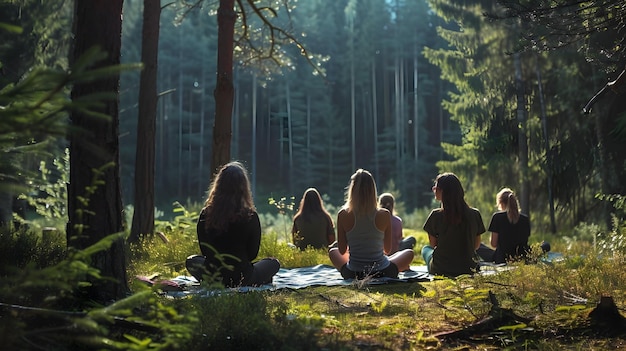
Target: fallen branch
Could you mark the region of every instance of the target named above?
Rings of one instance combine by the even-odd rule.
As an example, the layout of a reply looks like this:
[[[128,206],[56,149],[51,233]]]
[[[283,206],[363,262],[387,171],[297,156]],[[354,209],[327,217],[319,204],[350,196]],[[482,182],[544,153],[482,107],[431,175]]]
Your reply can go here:
[[[527,324],[532,320],[518,315],[510,309],[505,309],[500,307],[495,295],[490,290],[489,295],[489,300],[493,304],[488,316],[483,319],[460,330],[449,331],[438,333],[433,336],[439,339],[465,339],[477,334],[483,334],[491,332],[503,326],[513,325],[522,323]]]

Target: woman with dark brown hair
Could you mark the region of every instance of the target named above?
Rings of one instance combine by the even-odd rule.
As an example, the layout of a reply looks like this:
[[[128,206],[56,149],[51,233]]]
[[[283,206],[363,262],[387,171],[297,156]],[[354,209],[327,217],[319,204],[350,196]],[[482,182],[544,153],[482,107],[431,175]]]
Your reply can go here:
[[[259,218],[252,197],[248,175],[246,170],[240,162],[230,162],[222,167],[216,176],[210,189],[205,205],[200,214],[197,226],[197,233],[202,256],[196,255],[187,257],[186,266],[188,271],[200,281],[205,276],[219,276],[225,287],[250,286],[268,284],[272,282],[272,278],[280,268],[280,262],[274,258],[265,258],[253,263],[259,252],[261,236],[261,228]]]
[[[330,215],[324,207],[322,199],[318,191],[314,188],[308,188],[304,193],[299,206],[298,212],[294,215],[292,229],[292,234],[293,242],[300,250],[304,250],[309,246],[316,248],[326,248],[335,241],[335,234],[333,221]]]
[[[424,229],[428,234],[430,245],[423,246],[422,255],[428,267],[429,273],[453,277],[464,274],[471,274],[478,271],[478,265],[475,259],[475,252],[481,242],[481,235],[485,230],[481,215],[477,209],[469,207],[465,201],[463,188],[460,181],[454,173],[444,173],[438,175],[432,188],[436,199],[441,202],[441,207],[431,211],[424,225]]]

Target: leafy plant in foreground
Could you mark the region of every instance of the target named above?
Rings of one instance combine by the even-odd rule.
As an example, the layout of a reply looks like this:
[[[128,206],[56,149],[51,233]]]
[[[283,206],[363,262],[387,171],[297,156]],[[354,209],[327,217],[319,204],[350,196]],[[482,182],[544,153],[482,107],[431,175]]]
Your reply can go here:
[[[13,270],[11,274],[2,277],[3,283],[0,289],[0,338],[7,349],[35,350],[44,349],[66,350],[77,349],[161,350],[179,348],[191,337],[192,327],[196,321],[193,311],[181,314],[147,288],[107,306],[94,306],[84,299],[77,289],[89,285],[91,279],[102,279],[98,270],[88,265],[92,255],[105,249],[113,242],[119,240],[120,234],[114,234],[83,250],[70,252],[67,258],[58,263],[41,269],[28,265],[23,269]]]

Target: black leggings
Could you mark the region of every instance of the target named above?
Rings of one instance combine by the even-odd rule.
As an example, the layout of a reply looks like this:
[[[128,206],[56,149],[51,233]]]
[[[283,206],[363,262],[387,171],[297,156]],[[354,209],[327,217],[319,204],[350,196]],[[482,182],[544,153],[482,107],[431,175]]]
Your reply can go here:
[[[264,258],[252,264],[253,266],[253,273],[248,277],[244,277],[244,281],[237,285],[251,286],[271,284],[273,276],[277,273],[280,268],[280,264],[278,260],[274,258]],[[186,267],[190,274],[195,277],[199,281],[203,280],[201,275],[206,274],[205,261],[205,257],[200,255],[191,255],[186,260]]]

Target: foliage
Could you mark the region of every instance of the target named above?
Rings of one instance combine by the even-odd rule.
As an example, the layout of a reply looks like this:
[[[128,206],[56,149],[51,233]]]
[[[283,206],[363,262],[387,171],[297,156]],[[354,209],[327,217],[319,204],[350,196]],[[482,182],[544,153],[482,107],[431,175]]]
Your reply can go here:
[[[485,214],[493,211],[493,196],[504,185],[515,190],[526,213],[533,218],[533,227],[542,229],[551,227],[551,209],[547,205],[553,200],[555,224],[562,228],[571,228],[581,221],[598,217],[597,211],[601,210],[593,196],[602,186],[602,169],[609,169],[608,165],[597,165],[602,150],[597,148],[599,127],[578,112],[587,95],[592,96],[594,92],[589,85],[581,82],[601,81],[596,71],[575,48],[544,52],[518,51],[519,35],[527,29],[528,22],[516,20],[492,20],[505,13],[506,9],[496,2],[470,1],[460,4],[453,1],[429,1],[434,11],[448,22],[438,28],[438,35],[450,45],[439,49],[426,47],[424,51],[425,58],[442,69],[442,78],[454,85],[443,105],[454,121],[458,122],[462,132],[462,141],[441,144],[446,154],[436,165],[442,171],[451,171],[459,175],[465,187],[468,202]]]
[[[162,220],[157,220],[155,224],[155,230],[158,235],[145,237],[138,243],[130,246],[131,259],[129,268],[133,277],[137,275],[144,275],[174,277],[187,274],[185,267],[185,260],[187,256],[200,253],[199,245],[197,240],[196,225],[198,218],[198,213],[193,210],[189,210],[177,201],[174,205],[173,212],[177,214],[172,221]]]
[[[27,221],[23,218],[19,219],[24,222],[37,228],[45,226],[51,226],[62,232],[67,222],[67,184],[69,181],[69,151],[67,148],[63,156],[52,160],[53,169],[48,169],[46,161],[41,161],[39,167],[40,179],[33,183],[33,187],[36,192],[30,196],[23,193],[17,198],[26,201],[36,212],[42,219]],[[43,221],[43,224],[37,224]]]
[[[618,255],[622,256],[626,255],[626,197],[621,195],[610,195],[606,196],[599,196],[600,199],[611,202],[616,210],[616,213],[612,214],[612,229],[606,234],[600,233],[597,242],[598,252],[602,254],[614,255]]]
[[[588,47],[585,51],[589,61],[598,61],[608,66],[623,63],[626,54],[623,36],[618,34],[623,27],[626,10],[620,0],[597,0],[582,2],[571,0],[555,2],[540,0],[523,1],[515,0],[504,0],[499,2],[508,9],[506,17],[517,17],[528,23],[522,35],[523,40],[521,44],[524,49],[541,50],[547,51],[572,46],[579,46]]]
[[[64,88],[71,81],[69,73],[47,69],[39,68],[32,71],[23,79],[16,84],[10,84],[0,89],[0,152],[3,156],[0,160],[0,191],[12,193],[29,190],[28,185],[30,179],[36,178],[30,168],[25,166],[28,154],[42,157],[47,154],[53,144],[51,136],[57,138],[65,134],[67,113],[70,106],[67,101]]]
[[[259,257],[276,257],[280,262],[282,267],[287,268],[313,266],[319,264],[331,264],[328,255],[327,250],[323,249],[316,249],[309,247],[302,251],[295,247],[282,240],[278,240],[276,232],[265,232],[262,238],[261,245],[259,252]]]
[[[194,338],[188,349],[197,350],[217,349],[224,350],[301,350],[314,349],[316,328],[310,323],[304,323],[297,319],[290,317],[288,304],[280,299],[273,298],[266,293],[253,292],[246,294],[228,294],[212,297],[198,297],[175,302],[176,306],[182,310],[193,310],[197,312],[200,318]]]
[[[617,255],[609,259],[590,255],[593,226],[578,229],[577,241],[567,242],[559,237],[546,237],[553,247],[566,253],[565,259],[548,262],[539,260],[534,264],[516,263],[497,273],[436,280],[429,282],[375,286],[359,285],[336,287],[314,287],[292,291],[228,293],[179,299],[167,299],[138,282],[131,285],[135,294],[110,308],[94,307],[72,308],[79,313],[60,317],[57,311],[71,311],[64,306],[82,305],[84,300],[75,300],[73,287],[80,285],[85,274],[98,274],[86,265],[62,263],[59,267],[71,267],[75,271],[57,274],[54,279],[42,277],[62,268],[37,273],[33,264],[27,265],[25,270],[11,270],[7,286],[0,287],[0,301],[8,304],[48,309],[45,320],[64,328],[66,320],[76,321],[76,327],[64,334],[69,338],[89,330],[93,343],[109,342],[112,348],[202,350],[217,347],[221,349],[364,349],[446,349],[463,346],[467,350],[506,347],[517,349],[525,346],[544,350],[570,348],[597,348],[618,343],[620,339],[595,338],[585,327],[586,317],[599,295],[611,294],[620,305],[626,300],[625,289],[624,255]],[[130,276],[159,274],[158,279],[188,274],[184,269],[184,258],[198,250],[193,227],[173,224],[165,242],[156,235],[131,248]],[[518,314],[533,319],[525,327],[515,324],[498,326],[488,335],[477,335],[470,341],[444,341],[432,337],[438,332],[464,328],[487,317],[491,306],[487,297],[492,291],[502,308],[511,308]],[[276,256],[286,268],[330,263],[325,250],[295,250],[276,238],[279,233],[264,231],[259,256]],[[21,324],[1,325],[1,330],[11,332],[10,343],[29,329],[33,320],[23,311],[17,311]],[[422,231],[407,229],[404,235],[414,235],[420,247],[428,239]],[[79,338],[70,344],[58,340],[60,348],[85,345],[86,339]],[[195,211],[181,211],[181,222],[191,221]],[[100,329],[85,329],[84,323],[98,325]],[[29,242],[33,246],[44,249],[40,242]],[[45,252],[30,251],[34,257]],[[0,310],[15,309],[3,305]],[[119,324],[124,320],[131,324]]]
[[[41,267],[30,264],[19,269],[15,267],[9,270],[9,274],[2,273],[3,284],[0,288],[0,315],[12,317],[0,319],[0,331],[4,347],[11,349],[34,350],[47,349],[64,350],[83,349],[168,350],[176,348],[190,338],[196,321],[194,313],[181,314],[155,296],[152,290],[146,289],[106,306],[93,305],[81,295],[81,289],[89,285],[93,279],[102,279],[98,270],[89,265],[92,255],[105,249],[115,241],[119,239],[119,235],[112,235],[81,251],[70,251],[67,257],[55,263],[51,260]],[[35,255],[43,255],[46,246],[31,242],[36,250]]]
[[[173,209],[174,217],[172,222],[168,221],[158,221],[156,224],[156,229],[161,230],[167,233],[173,230],[176,228],[184,230],[191,229],[195,232],[195,227],[198,220],[199,212],[197,204],[190,204],[189,209],[178,202],[173,202]]]
[[[291,234],[292,220],[296,210],[295,197],[291,196],[288,200],[287,197],[282,197],[277,200],[272,197],[268,198],[268,202],[270,206],[274,206],[278,212],[278,220],[270,225],[277,229],[281,230],[281,236],[280,240],[283,240],[287,242],[291,242]],[[276,226],[280,226],[282,228],[276,228]]]
[[[36,268],[41,268],[56,264],[66,257],[66,246],[65,239],[60,232],[54,231],[49,231],[42,233],[41,231],[32,229],[27,226],[21,226],[16,230],[11,230],[11,228],[5,227],[0,227],[0,276],[5,276],[15,272],[15,270],[23,269],[27,267]]]

